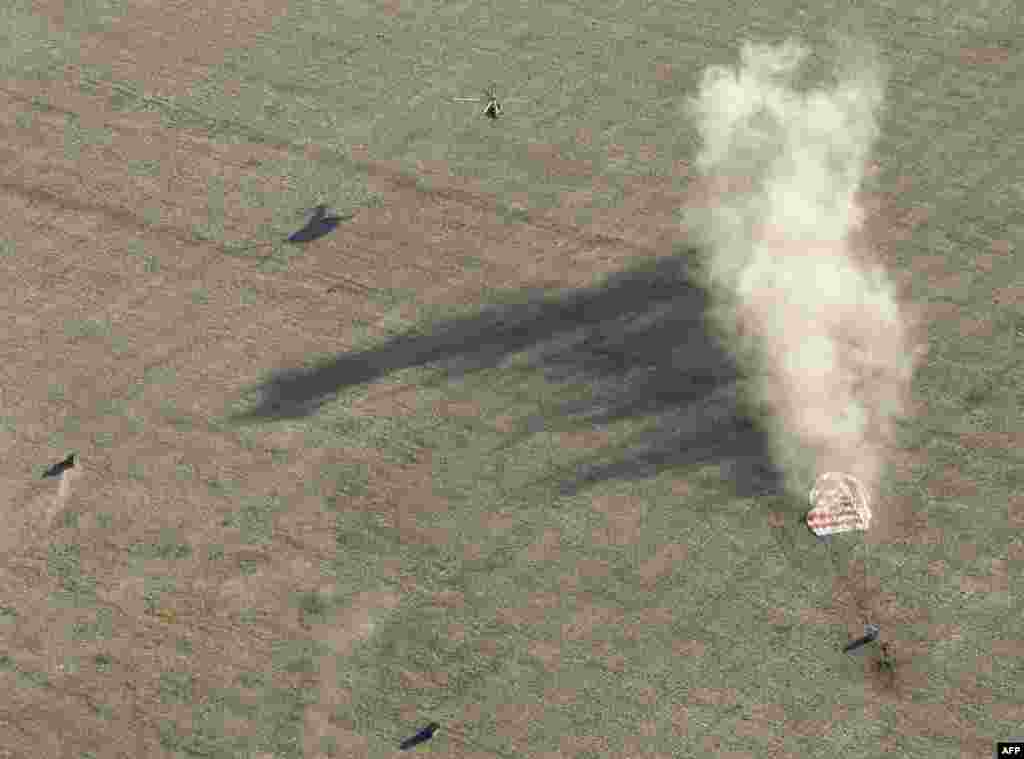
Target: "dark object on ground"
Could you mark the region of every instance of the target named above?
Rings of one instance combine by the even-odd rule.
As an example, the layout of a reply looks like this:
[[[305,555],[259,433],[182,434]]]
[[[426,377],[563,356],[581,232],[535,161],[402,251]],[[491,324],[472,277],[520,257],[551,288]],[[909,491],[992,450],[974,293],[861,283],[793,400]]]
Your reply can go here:
[[[289,243],[303,243],[310,242],[324,236],[336,228],[340,222],[352,219],[355,214],[348,214],[343,216],[335,215],[328,215],[327,206],[322,204],[313,209],[313,216],[305,226],[287,238]]]
[[[408,750],[421,743],[425,742],[431,738],[439,728],[440,724],[436,722],[432,722],[422,729],[413,736],[407,739],[400,744],[400,750]]]
[[[852,641],[845,646],[843,650],[844,653],[851,653],[877,639],[880,631],[878,625],[868,624],[865,629],[865,635],[857,639]]]
[[[74,467],[75,466],[76,454],[72,453],[63,460],[53,465],[43,473],[42,477],[44,478],[61,476],[65,471]]]
[[[895,662],[889,650],[888,644],[883,643],[881,646],[881,656],[877,663],[878,669],[880,673],[893,673],[895,666]]]

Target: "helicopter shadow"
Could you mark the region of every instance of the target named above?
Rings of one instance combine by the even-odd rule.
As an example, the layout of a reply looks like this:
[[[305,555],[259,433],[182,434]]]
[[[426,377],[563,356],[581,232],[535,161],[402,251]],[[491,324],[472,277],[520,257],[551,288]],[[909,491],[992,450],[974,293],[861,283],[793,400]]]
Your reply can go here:
[[[315,207],[312,217],[303,227],[286,238],[286,242],[294,244],[300,244],[312,242],[325,236],[335,229],[341,222],[353,219],[355,214],[335,215],[329,214],[326,205],[321,204]]]

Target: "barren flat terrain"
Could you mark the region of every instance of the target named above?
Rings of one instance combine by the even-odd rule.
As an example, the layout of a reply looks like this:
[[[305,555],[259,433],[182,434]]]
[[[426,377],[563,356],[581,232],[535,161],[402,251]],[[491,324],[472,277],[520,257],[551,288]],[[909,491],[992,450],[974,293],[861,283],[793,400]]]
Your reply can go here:
[[[82,0],[9,4],[2,19],[0,332],[0,759],[384,757],[433,719],[442,725],[420,754],[478,759],[490,757],[990,757],[996,740],[1024,736],[1024,638],[1020,585],[1024,555],[1024,298],[1019,125],[1022,33],[1010,2],[873,3],[853,20],[835,3],[765,2],[749,13],[715,3],[167,2]],[[751,378],[723,344],[709,315],[716,299],[700,283],[708,255],[682,219],[744,189],[698,171],[701,136],[684,109],[708,65],[734,65],[744,42],[796,39],[827,59],[827,30],[842,20],[875,42],[888,69],[884,111],[858,201],[867,212],[863,240],[921,322],[922,359],[878,495],[872,532],[819,544],[801,522],[808,505],[786,490],[766,422],[743,401]],[[306,246],[283,243],[321,202],[351,219]],[[877,646],[851,657],[840,649],[862,633],[865,614],[880,625],[895,667],[879,672]],[[504,111],[493,121],[467,102],[493,83]],[[60,480],[41,479],[42,471],[75,450],[80,462]]]

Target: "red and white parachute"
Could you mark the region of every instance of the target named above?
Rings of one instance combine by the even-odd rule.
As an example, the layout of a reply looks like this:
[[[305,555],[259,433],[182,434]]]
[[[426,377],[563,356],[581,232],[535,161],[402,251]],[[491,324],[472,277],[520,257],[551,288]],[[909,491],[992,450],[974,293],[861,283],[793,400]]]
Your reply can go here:
[[[868,491],[860,481],[851,475],[833,472],[828,472],[818,477],[809,495],[811,508],[806,517],[807,526],[820,538],[837,533],[868,529],[872,518]]]

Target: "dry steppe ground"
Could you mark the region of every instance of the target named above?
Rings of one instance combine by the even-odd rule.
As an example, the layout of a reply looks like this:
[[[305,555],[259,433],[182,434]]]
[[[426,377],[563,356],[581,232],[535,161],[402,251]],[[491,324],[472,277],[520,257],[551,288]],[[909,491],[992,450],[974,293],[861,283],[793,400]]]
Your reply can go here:
[[[747,16],[712,2],[632,5],[252,2],[49,1],[9,5],[0,98],[0,185],[5,213],[0,240],[0,451],[0,759],[382,757],[432,718],[443,726],[421,755],[460,757],[983,757],[1024,723],[1022,374],[1021,191],[1012,123],[1022,59],[1009,3],[872,3],[859,20],[892,62],[889,110],[863,199],[874,247],[909,300],[925,308],[929,355],[915,383],[915,414],[905,422],[870,547],[838,539],[831,556],[798,524],[805,506],[778,494],[762,431],[736,401],[743,381],[700,317],[707,297],[687,280],[701,253],[689,245],[677,212],[738,189],[696,177],[694,133],[678,110],[705,65],[732,61],[741,39],[798,36],[818,45],[842,4],[767,2]],[[874,671],[874,654],[845,659],[837,650],[859,633],[864,608],[880,622],[897,660],[891,676]],[[318,201],[356,216],[305,248],[279,243]],[[503,118],[493,123],[449,101],[496,80],[509,96]],[[63,487],[38,475],[73,449],[83,463]],[[293,395],[274,408],[260,401],[283,388]]]

